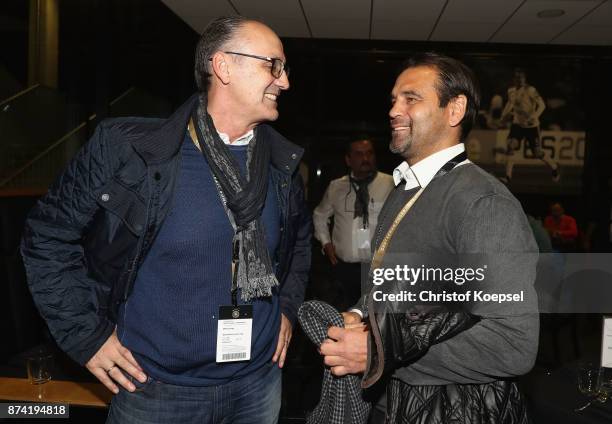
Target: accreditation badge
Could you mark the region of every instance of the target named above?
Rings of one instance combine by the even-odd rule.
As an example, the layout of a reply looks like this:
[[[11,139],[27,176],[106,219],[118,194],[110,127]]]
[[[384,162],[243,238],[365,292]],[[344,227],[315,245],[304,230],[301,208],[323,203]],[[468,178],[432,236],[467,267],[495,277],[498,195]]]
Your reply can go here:
[[[371,259],[371,239],[370,232],[369,228],[360,228],[355,231],[353,239],[356,244],[357,252],[360,262],[369,262]]]
[[[219,315],[217,337],[216,362],[218,363],[251,360],[251,345],[253,314],[253,305],[238,305],[236,306],[219,306]]]

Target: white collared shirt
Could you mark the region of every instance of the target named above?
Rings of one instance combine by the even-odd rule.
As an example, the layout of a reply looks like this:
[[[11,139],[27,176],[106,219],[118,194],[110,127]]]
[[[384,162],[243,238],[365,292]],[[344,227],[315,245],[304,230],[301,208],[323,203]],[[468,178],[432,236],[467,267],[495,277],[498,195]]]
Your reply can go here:
[[[368,247],[367,258],[362,256],[366,253],[359,250],[360,236],[367,236],[362,232],[363,228],[363,218],[354,218],[355,211],[354,207],[356,194],[350,182],[349,176],[346,175],[338,179],[331,181],[320,203],[313,211],[314,234],[323,246],[329,242],[333,242],[336,254],[342,261],[354,263],[368,261],[371,255]],[[376,227],[379,213],[388,195],[393,188],[392,176],[378,171],[376,178],[368,186],[370,201],[368,206],[369,220],[369,226],[367,235],[368,243]],[[334,231],[330,234],[329,222],[332,215],[334,219]]]
[[[464,143],[460,143],[437,152],[416,163],[412,167],[405,161],[393,170],[393,178],[395,186],[398,186],[402,181],[406,181],[405,190],[410,190],[419,186],[425,188],[431,182],[438,171],[450,160],[459,154],[465,151],[465,147]],[[363,318],[363,313],[360,309],[352,308],[348,312],[355,312]],[[456,166],[460,166],[470,162],[467,159]]]
[[[393,178],[395,186],[398,186],[402,181],[406,181],[405,190],[410,190],[419,186],[425,188],[431,181],[439,170],[450,160],[459,154],[465,151],[465,146],[463,142],[434,153],[411,166],[405,161],[393,170]],[[456,166],[460,166],[471,161],[467,159]]]
[[[254,134],[253,128],[246,133],[239,137],[232,143],[230,143],[230,139],[228,134],[217,131],[217,133],[223,142],[223,143],[227,145],[238,146],[243,146],[248,145],[253,138]],[[199,150],[199,144],[196,140],[192,140],[196,145]],[[189,124],[187,127],[189,133]]]
[[[234,146],[244,146],[249,144],[252,139],[254,135],[254,134],[253,130],[251,130],[239,137],[233,142],[230,143],[230,139],[228,135],[224,133],[220,132],[218,132],[218,134],[221,139],[224,143],[224,144]]]

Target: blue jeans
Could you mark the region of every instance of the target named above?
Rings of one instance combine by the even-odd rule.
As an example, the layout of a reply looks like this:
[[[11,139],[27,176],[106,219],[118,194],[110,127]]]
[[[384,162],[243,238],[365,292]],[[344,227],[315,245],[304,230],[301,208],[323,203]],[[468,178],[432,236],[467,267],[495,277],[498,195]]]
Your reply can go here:
[[[160,382],[150,378],[144,385],[136,381],[137,390],[131,393],[121,388],[119,393],[114,396],[106,424],[160,424],[164,423],[177,424],[277,424],[281,403],[281,371],[276,364],[270,362],[254,373],[223,385],[204,387],[177,386]]]

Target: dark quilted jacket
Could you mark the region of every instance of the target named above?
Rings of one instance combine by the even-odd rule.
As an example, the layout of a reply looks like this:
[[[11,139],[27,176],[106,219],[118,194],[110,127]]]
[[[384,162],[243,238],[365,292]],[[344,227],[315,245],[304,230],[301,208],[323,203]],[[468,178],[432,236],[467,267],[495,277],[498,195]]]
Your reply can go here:
[[[525,424],[529,422],[524,402],[515,382],[500,380],[484,384],[410,385],[391,377],[387,387],[387,423],[434,424],[466,423],[475,424],[483,423],[496,424]],[[381,379],[388,378],[396,368],[409,365],[425,353],[430,346],[450,338],[474,324],[478,319],[466,312],[451,312],[441,307],[416,307],[405,313],[373,313],[368,316],[371,328],[368,349],[368,365],[362,381],[362,387],[369,388]]]
[[[114,329],[118,308],[130,295],[137,271],[170,209],[180,162],[180,147],[184,139],[190,114],[198,98],[194,96],[166,120],[135,118],[109,119],[100,124],[92,138],[71,162],[65,171],[30,213],[26,222],[21,249],[30,288],[35,302],[60,347],[79,363],[85,364],[108,338]],[[267,137],[272,144],[270,178],[276,189],[282,222],[279,246],[273,259],[281,285],[280,296],[281,311],[294,322],[297,310],[303,299],[310,263],[311,218],[303,200],[303,186],[297,170],[302,151],[268,126],[261,125],[256,128],[257,136]]]

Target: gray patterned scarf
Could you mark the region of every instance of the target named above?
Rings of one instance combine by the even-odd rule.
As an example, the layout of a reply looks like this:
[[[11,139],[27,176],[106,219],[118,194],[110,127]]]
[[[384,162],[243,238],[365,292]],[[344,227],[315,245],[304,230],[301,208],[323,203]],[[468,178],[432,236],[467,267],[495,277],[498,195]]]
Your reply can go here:
[[[268,186],[268,174],[270,159],[270,145],[268,140],[257,136],[257,130],[247,149],[246,177],[241,174],[239,166],[227,147],[219,137],[211,117],[207,112],[207,97],[202,94],[198,105],[191,115],[202,152],[210,167],[222,201],[235,232],[234,243],[238,243],[238,253],[237,284],[241,292],[241,299],[246,303],[255,298],[271,296],[273,287],[278,285],[264,237],[264,230],[261,220],[261,214],[264,207]]]

